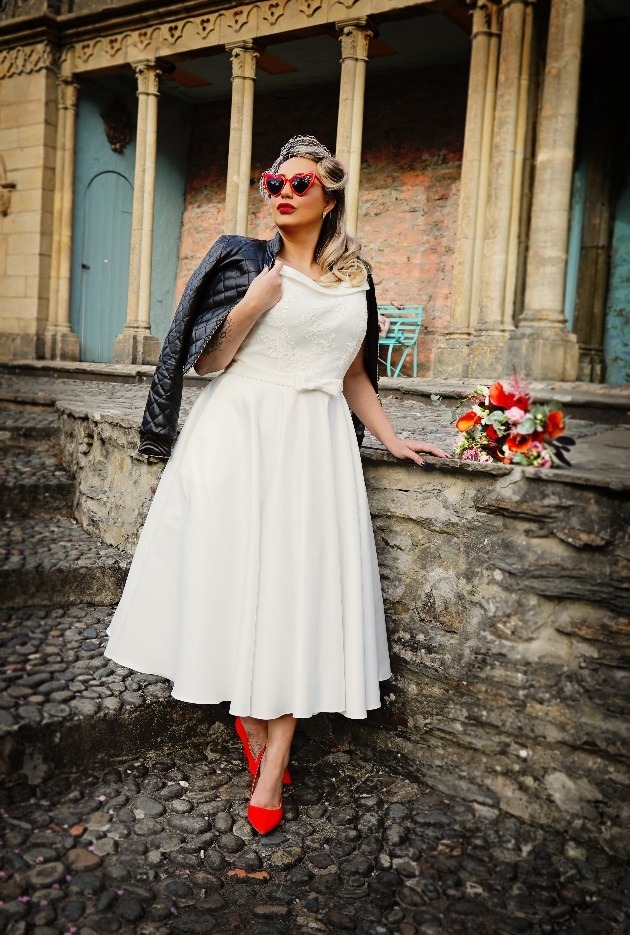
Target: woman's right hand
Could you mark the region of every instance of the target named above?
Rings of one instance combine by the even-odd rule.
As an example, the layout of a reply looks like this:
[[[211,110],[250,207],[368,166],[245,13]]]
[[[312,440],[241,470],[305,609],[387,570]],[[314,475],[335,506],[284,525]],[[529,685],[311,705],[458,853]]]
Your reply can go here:
[[[282,295],[282,280],[280,274],[283,263],[277,258],[274,266],[270,269],[266,266],[252,281],[242,301],[248,304],[257,314],[261,315],[275,305],[280,299]]]

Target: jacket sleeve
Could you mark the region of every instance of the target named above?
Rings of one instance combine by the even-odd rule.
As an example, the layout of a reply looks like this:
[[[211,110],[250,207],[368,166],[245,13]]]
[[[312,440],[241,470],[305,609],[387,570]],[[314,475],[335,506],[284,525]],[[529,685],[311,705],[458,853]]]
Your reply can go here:
[[[366,296],[368,313],[367,318],[367,325],[364,349],[364,364],[366,372],[374,389],[378,394],[378,345],[379,341],[378,310],[374,284],[372,276],[368,273],[368,283],[369,287]],[[365,426],[352,411],[351,413],[359,447],[362,445],[365,433]]]
[[[176,436],[183,389],[183,369],[191,330],[204,285],[218,270],[227,240],[225,235],[217,240],[190,278],[185,288],[163,346],[153,377],[140,430],[139,453],[166,460],[170,457],[171,449]]]

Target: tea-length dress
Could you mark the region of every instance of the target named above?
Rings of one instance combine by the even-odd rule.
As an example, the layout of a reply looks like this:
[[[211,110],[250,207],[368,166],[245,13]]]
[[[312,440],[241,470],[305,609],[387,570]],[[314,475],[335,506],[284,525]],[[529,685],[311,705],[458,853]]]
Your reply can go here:
[[[174,698],[199,704],[229,701],[231,714],[268,719],[287,714],[300,718],[330,710],[358,719],[380,704],[379,681],[390,676],[383,604],[375,546],[359,451],[349,408],[341,391],[343,377],[364,339],[367,320],[366,285],[325,287],[283,264],[281,300],[258,319],[227,369],[203,390],[192,407],[161,478],[137,546],[123,594],[108,630],[106,656],[134,670],[169,677]]]

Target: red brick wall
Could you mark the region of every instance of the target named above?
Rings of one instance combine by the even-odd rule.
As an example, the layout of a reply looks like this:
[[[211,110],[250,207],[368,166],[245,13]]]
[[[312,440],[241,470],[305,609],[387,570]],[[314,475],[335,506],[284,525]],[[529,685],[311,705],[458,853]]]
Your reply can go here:
[[[396,302],[425,305],[419,350],[419,376],[430,376],[435,335],[448,326],[467,87],[467,67],[450,66],[414,71],[367,82],[359,230],[364,255],[373,265],[379,303]],[[181,294],[185,281],[213,241],[223,232],[225,180],[229,126],[229,102],[199,106],[196,110],[191,146],[182,234],[177,294]],[[282,142],[295,133],[313,133],[333,150],[336,132],[338,86],[329,85],[277,95],[260,96],[256,102],[249,234],[253,236],[272,236],[268,207],[258,198],[257,183],[260,173],[272,163]]]

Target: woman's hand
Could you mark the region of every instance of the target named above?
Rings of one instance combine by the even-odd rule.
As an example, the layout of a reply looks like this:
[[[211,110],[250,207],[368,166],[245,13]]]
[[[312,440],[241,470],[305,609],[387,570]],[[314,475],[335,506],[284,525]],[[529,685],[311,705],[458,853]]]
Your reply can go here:
[[[426,462],[416,452],[423,452],[434,456],[448,459],[452,459],[452,455],[445,452],[437,446],[419,441],[414,439],[403,439],[398,436],[394,436],[392,440],[385,443],[388,450],[397,458],[413,460],[421,466],[426,466]]]
[[[282,287],[280,272],[283,264],[277,259],[274,267],[270,269],[266,267],[251,282],[243,298],[228,314],[222,324],[214,333],[194,365],[195,372],[202,376],[222,370],[229,365],[245,338],[260,317],[281,299]]]
[[[261,315],[275,305],[280,299],[282,295],[282,280],[280,274],[283,264],[277,258],[274,266],[270,269],[265,266],[261,272],[252,280],[242,301],[248,307],[256,314]]]

